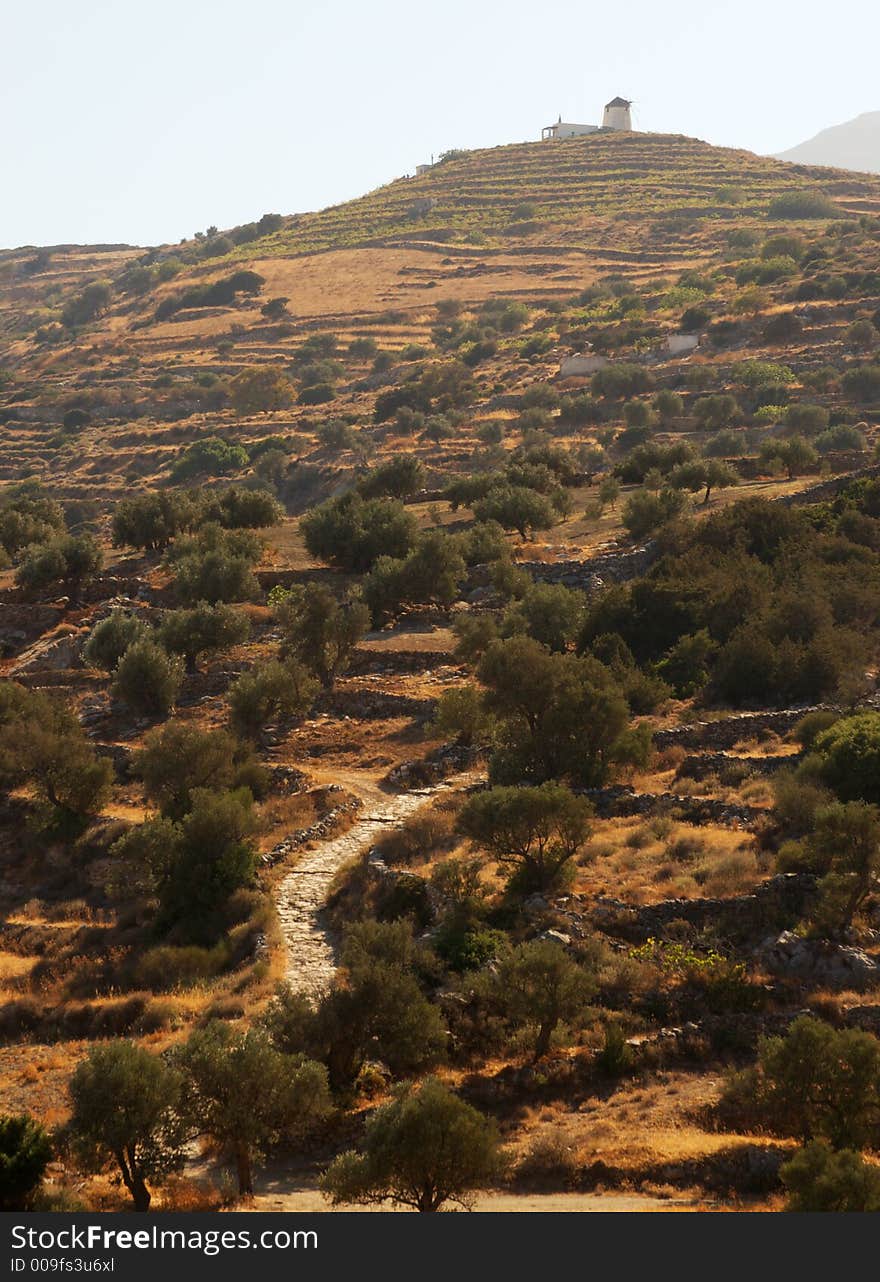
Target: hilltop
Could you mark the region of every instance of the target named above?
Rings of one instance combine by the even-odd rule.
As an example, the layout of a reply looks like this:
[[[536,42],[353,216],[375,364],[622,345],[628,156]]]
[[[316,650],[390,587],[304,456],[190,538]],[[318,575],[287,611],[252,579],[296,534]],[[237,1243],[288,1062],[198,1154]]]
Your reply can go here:
[[[880,173],[880,111],[863,114],[845,123],[825,129],[811,139],[779,154],[778,159],[800,164],[841,168],[857,172]]]

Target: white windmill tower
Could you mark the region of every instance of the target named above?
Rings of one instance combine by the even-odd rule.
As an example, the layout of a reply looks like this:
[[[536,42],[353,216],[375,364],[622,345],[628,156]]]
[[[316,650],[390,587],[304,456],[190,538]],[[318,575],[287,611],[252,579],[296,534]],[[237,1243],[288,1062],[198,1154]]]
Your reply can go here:
[[[602,128],[620,131],[632,131],[631,102],[620,97],[615,97],[604,107],[603,122]]]

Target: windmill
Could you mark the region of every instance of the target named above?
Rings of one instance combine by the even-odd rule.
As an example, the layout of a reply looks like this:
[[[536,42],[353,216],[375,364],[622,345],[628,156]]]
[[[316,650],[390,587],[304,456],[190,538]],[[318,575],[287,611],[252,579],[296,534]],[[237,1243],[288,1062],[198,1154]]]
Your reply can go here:
[[[632,123],[631,112],[632,102],[621,97],[616,97],[606,104],[604,110],[602,128],[620,131],[632,131]]]

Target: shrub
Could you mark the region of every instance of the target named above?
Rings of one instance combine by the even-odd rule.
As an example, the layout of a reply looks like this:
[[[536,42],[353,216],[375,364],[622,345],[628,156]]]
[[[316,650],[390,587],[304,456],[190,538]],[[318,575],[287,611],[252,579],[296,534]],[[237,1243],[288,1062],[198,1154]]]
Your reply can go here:
[[[871,403],[880,399],[880,365],[862,365],[849,370],[842,377],[842,388],[846,396],[862,403]]]
[[[845,332],[845,341],[851,346],[865,351],[869,351],[876,347],[878,340],[878,333],[871,321],[862,318],[850,325]]]
[[[358,488],[362,496],[367,499],[386,497],[396,499],[404,499],[424,487],[426,475],[424,465],[414,455],[402,454],[377,467],[359,482]]]
[[[880,1170],[865,1161],[861,1154],[850,1149],[835,1152],[827,1143],[816,1141],[805,1147],[780,1169],[780,1178],[788,1193],[786,1211],[805,1213],[828,1212],[880,1212]]]
[[[176,491],[164,491],[160,493],[149,493],[120,500],[115,506],[112,520],[113,546],[127,546],[149,550],[163,550],[181,530],[188,527],[196,518],[196,505],[189,494]]]
[[[163,814],[177,820],[190,810],[194,791],[202,787],[220,792],[246,785],[257,797],[266,791],[267,777],[248,749],[223,730],[204,731],[190,724],[173,720],[145,736],[142,748],[134,754],[131,763],[131,772],[143,781],[146,796],[160,807]]]
[[[495,982],[498,997],[507,1016],[516,1027],[530,1027],[536,1030],[533,1058],[538,1061],[549,1050],[552,1036],[560,1024],[577,1018],[597,988],[596,976],[580,965],[557,943],[551,940],[533,940],[515,947],[498,965]]]
[[[45,495],[37,482],[28,481],[18,486],[8,487],[0,498],[0,547],[12,556],[29,545],[45,543],[65,532],[64,512],[59,503]]]
[[[855,426],[846,424],[839,424],[834,427],[820,433],[815,439],[815,448],[820,455],[838,451],[864,452],[867,447],[866,439],[862,432]]]
[[[814,747],[817,737],[836,723],[840,718],[840,714],[829,709],[808,713],[797,722],[792,731],[792,737],[805,749],[809,751]]]
[[[135,641],[147,639],[149,628],[141,619],[120,609],[114,609],[109,616],[97,623],[90,634],[82,653],[83,660],[87,666],[100,668],[108,672],[113,672],[124,653]]]
[[[215,522],[225,529],[260,529],[281,524],[285,511],[269,491],[261,488],[247,489],[233,485],[221,491],[214,491],[203,497],[199,506],[199,520],[201,524]],[[256,452],[252,448],[250,458],[265,459],[269,453],[278,454],[278,450]],[[277,438],[264,438],[270,441]]]
[[[643,490],[631,495],[624,507],[622,518],[622,523],[632,538],[638,540],[646,538],[665,524],[681,515],[687,509],[688,501],[682,490],[663,488],[656,494]]]
[[[273,610],[283,632],[282,657],[293,656],[313,673],[325,688],[332,688],[337,676],[347,665],[357,644],[366,633],[369,622],[369,608],[357,599],[340,603],[327,586],[311,584],[286,594]]]
[[[298,396],[298,403],[304,405],[317,405],[329,403],[336,398],[336,390],[334,384],[328,381],[321,381],[302,388]]]
[[[241,370],[232,380],[229,386],[230,397],[234,408],[238,414],[266,413],[286,408],[293,404],[294,393],[292,385],[276,366],[257,366]]]
[[[508,608],[502,622],[502,634],[507,636],[524,633],[532,637],[553,652],[564,652],[574,640],[580,629],[585,603],[583,594],[560,585],[544,584],[533,584],[517,603]]]
[[[399,501],[383,498],[366,500],[353,492],[321,504],[303,517],[301,525],[307,548],[311,554],[348,570],[362,572],[369,570],[380,554],[398,558],[406,556],[415,543],[417,529],[415,519]]]
[[[498,720],[489,774],[494,782],[504,784],[526,781],[536,783],[567,778],[589,787],[604,783],[618,763],[635,755],[644,761],[649,741],[637,743],[627,728],[628,710],[623,694],[608,669],[593,659],[567,654],[551,654],[529,637],[517,636],[490,643],[478,666],[478,677],[485,687],[484,708]]]
[[[651,375],[640,365],[623,362],[616,362],[596,371],[592,378],[591,388],[593,395],[609,399],[621,399],[625,397],[643,394],[651,390]]]
[[[388,922],[364,922],[350,926],[345,933],[341,958],[346,977],[344,983],[337,981],[324,998],[315,1013],[308,1042],[327,1065],[333,1088],[349,1090],[369,1057],[381,1059],[395,1076],[409,1074],[434,1064],[442,1057],[448,1036],[438,1009],[425,998],[413,969],[415,955],[412,927],[407,920]],[[422,878],[414,878],[423,888],[427,889]]]
[[[813,930],[837,936],[849,929],[856,914],[873,888],[880,866],[880,809],[858,802],[827,806],[817,812],[814,831],[809,835],[806,844],[810,867],[825,872],[819,883],[819,897],[812,914]]]
[[[729,394],[718,394],[699,398],[695,403],[693,411],[696,418],[704,429],[717,429],[725,427],[739,419],[742,412],[735,398]]]
[[[475,517],[482,522],[494,521],[506,529],[517,530],[525,540],[531,532],[550,528],[559,522],[560,514],[550,499],[532,489],[515,485],[502,485],[491,489],[486,496],[475,503],[473,509]]]
[[[827,196],[820,192],[805,190],[786,192],[772,200],[768,208],[768,217],[772,220],[801,220],[834,218],[840,216],[839,207]]]
[[[41,1182],[46,1168],[52,1156],[52,1147],[48,1134],[38,1122],[26,1114],[14,1115],[7,1114],[0,1117],[0,1210],[7,1212],[28,1209]]]
[[[784,344],[789,342],[798,337],[803,332],[803,324],[798,317],[791,312],[781,312],[771,317],[764,327],[763,337],[766,342]]]
[[[783,233],[769,237],[761,247],[760,255],[762,259],[771,259],[781,256],[786,256],[796,261],[800,260],[806,252],[806,244],[802,236],[789,233]]]
[[[28,591],[38,591],[56,583],[61,583],[76,602],[81,594],[84,584],[101,569],[103,557],[100,547],[91,535],[76,535],[63,535],[41,544],[35,544],[28,548],[25,557],[16,569],[15,578],[16,584]]]
[[[28,782],[42,801],[50,806],[57,817],[72,816],[82,818],[99,812],[108,797],[113,770],[109,760],[97,757],[78,720],[59,700],[39,691],[27,691],[9,680],[0,686],[0,779],[6,787],[17,787]]]
[[[162,299],[155,312],[155,320],[160,321],[166,320],[183,308],[226,307],[234,303],[238,293],[253,295],[258,293],[266,280],[258,274],[249,270],[239,270],[228,276],[204,285],[196,285],[181,293],[168,295]]]
[[[201,439],[188,446],[177,458],[171,470],[171,476],[174,481],[180,481],[199,476],[221,476],[240,470],[248,464],[247,452],[242,446],[233,444],[217,436],[209,436]]]
[[[880,805],[880,712],[863,712],[851,717],[837,719],[834,724],[816,736],[813,746],[822,763],[821,776],[843,801],[862,801]]]
[[[243,531],[226,531],[213,522],[201,529],[196,537],[178,540],[167,557],[174,574],[176,596],[185,602],[205,602],[209,605],[225,602],[253,599],[260,590],[252,569],[261,555],[262,545],[256,535]]]
[[[794,1021],[785,1036],[759,1040],[757,1069],[745,1079],[730,1078],[722,1103],[741,1108],[743,1099],[771,1133],[796,1136],[806,1143],[814,1139],[826,1140],[834,1149],[860,1148],[871,1142],[880,1116],[880,1044],[872,1035],[856,1030],[836,1030],[828,1024],[804,1015]]]
[[[318,684],[301,664],[293,660],[282,662],[271,660],[259,664],[236,679],[229,689],[230,719],[234,731],[247,739],[257,739],[268,724],[280,716],[302,716],[312,704],[318,689]]]
[[[184,938],[197,943],[213,943],[226,925],[221,911],[232,894],[252,883],[256,864],[256,852],[249,838],[255,825],[251,793],[247,789],[218,793],[200,787],[192,791],[190,810],[176,827],[175,840],[165,858],[168,863],[159,885],[160,915],[157,923],[160,929],[176,928]]]
[[[459,743],[468,747],[483,737],[488,729],[488,723],[480,695],[473,686],[465,686],[460,688],[445,690],[438,701],[437,712],[434,724],[437,733],[446,737],[454,736]]]
[[[257,1028],[238,1035],[218,1020],[193,1033],[174,1060],[185,1075],[188,1112],[201,1133],[210,1136],[237,1171],[239,1196],[253,1195],[253,1161],[282,1139],[302,1134],[330,1110],[326,1070],[322,1065],[300,1058],[293,1060],[278,1052],[271,1044],[265,1032]]]
[[[807,436],[814,436],[828,427],[829,417],[828,411],[823,406],[800,403],[787,406],[783,415],[783,423],[788,430]]]
[[[159,642],[169,653],[182,656],[188,673],[196,673],[198,660],[201,655],[227,649],[246,640],[250,632],[250,622],[243,613],[223,604],[210,605],[203,600],[192,608],[170,611],[163,619],[157,634]]]
[[[127,649],[117,665],[111,689],[113,694],[120,699],[133,711],[141,716],[156,717],[168,715],[174,705],[183,679],[183,666],[178,659],[171,657],[155,642],[149,639],[137,640]]]
[[[86,324],[104,314],[109,306],[112,296],[111,284],[105,280],[91,283],[64,304],[61,314],[62,323],[71,328]]]
[[[468,799],[458,817],[458,831],[512,870],[518,890],[524,893],[547,890],[558,883],[563,869],[586,839],[592,810],[588,802],[556,784],[546,783],[538,787],[495,787]]]
[[[398,613],[405,604],[434,603],[448,607],[456,598],[466,573],[466,567],[457,542],[438,530],[423,534],[407,557],[399,560],[387,557],[379,557],[363,586],[364,598],[376,626]]]

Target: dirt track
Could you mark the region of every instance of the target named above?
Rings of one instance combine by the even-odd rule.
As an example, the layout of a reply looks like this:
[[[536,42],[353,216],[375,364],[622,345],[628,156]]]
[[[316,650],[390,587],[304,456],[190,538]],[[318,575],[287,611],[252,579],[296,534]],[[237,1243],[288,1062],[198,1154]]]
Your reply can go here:
[[[477,1213],[521,1213],[526,1212],[581,1213],[685,1212],[698,1210],[698,1203],[685,1198],[666,1198],[628,1193],[541,1193],[488,1192],[477,1195],[473,1209]],[[307,1213],[340,1211],[351,1212],[386,1212],[406,1209],[387,1205],[366,1207],[347,1205],[332,1208],[317,1189],[305,1187],[272,1190],[270,1180],[263,1181],[271,1187],[255,1197],[251,1209],[256,1212],[279,1212]]]
[[[332,940],[320,922],[320,912],[325,903],[330,886],[338,870],[374,843],[381,832],[399,825],[432,796],[461,782],[463,777],[454,778],[426,788],[398,794],[384,793],[369,776],[359,778],[352,772],[344,778],[345,787],[361,797],[363,808],[353,826],[340,836],[322,843],[313,850],[305,852],[296,865],[280,882],[277,909],[287,948],[286,980],[294,991],[314,997],[329,985],[336,966]]]

